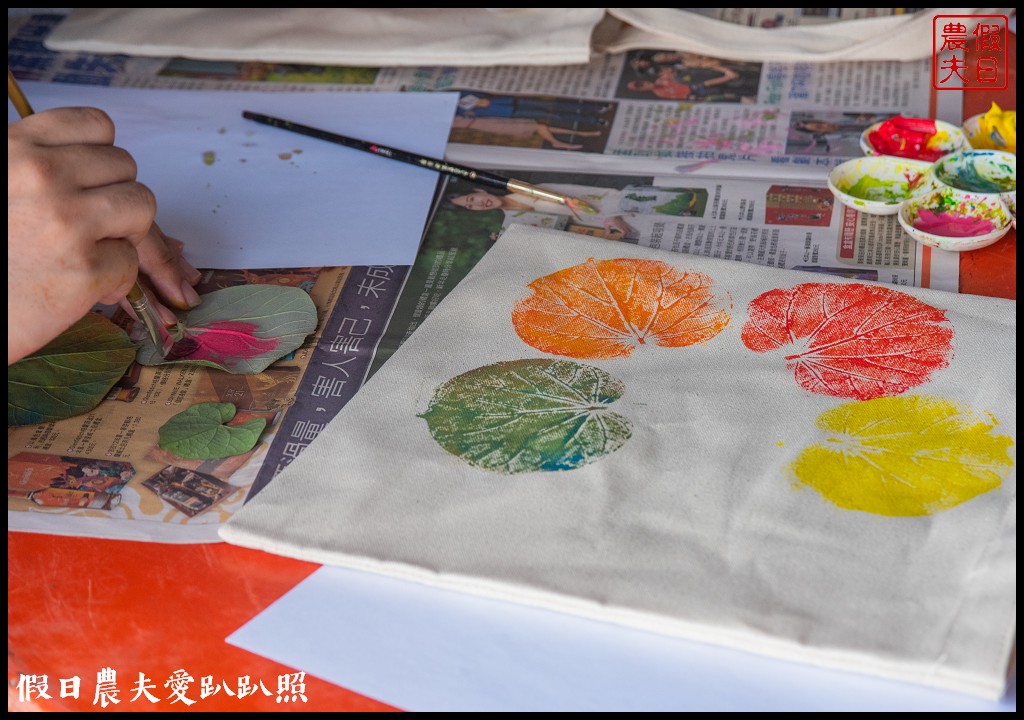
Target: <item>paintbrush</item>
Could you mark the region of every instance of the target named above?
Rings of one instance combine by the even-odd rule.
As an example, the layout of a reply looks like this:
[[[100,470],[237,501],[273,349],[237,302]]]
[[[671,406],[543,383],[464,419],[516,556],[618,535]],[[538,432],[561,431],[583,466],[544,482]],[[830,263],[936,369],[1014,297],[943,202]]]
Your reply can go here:
[[[175,342],[167,330],[138,280],[136,280],[126,298],[138,317],[144,324],[154,344],[164,358],[169,358]],[[9,68],[8,73],[8,88],[9,98],[20,117],[24,118],[35,113]],[[176,357],[183,357],[183,352],[177,352]]]
[[[396,160],[505,190],[566,205],[575,214],[596,214],[597,210],[581,199],[551,191],[522,181],[428,157],[411,152],[361,140],[255,112],[243,111],[243,117],[258,123],[285,130]]]

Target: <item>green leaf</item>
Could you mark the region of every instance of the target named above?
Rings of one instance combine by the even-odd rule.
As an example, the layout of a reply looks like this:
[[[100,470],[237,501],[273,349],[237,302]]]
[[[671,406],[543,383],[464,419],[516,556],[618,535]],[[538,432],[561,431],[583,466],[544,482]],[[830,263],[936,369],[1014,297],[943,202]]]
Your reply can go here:
[[[571,361],[537,359],[501,362],[481,367],[458,376],[437,388],[426,412],[422,414],[434,439],[447,451],[476,467],[504,473],[569,470],[588,464],[618,449],[631,436],[631,424],[628,419],[607,409],[625,391],[622,382],[600,369]]]
[[[154,365],[173,362],[211,366],[236,374],[255,374],[263,371],[274,362],[299,348],[317,325],[316,307],[307,293],[299,288],[268,285],[245,285],[218,290],[203,296],[201,305],[185,313],[172,335],[192,346],[192,351],[182,357],[165,360],[147,337],[142,340],[137,359],[142,365]]]
[[[100,403],[133,362],[136,350],[126,333],[105,317],[90,313],[41,349],[8,367],[8,424],[14,426],[28,425],[65,419],[90,411]]]
[[[159,429],[159,447],[182,458],[197,459],[218,459],[244,454],[255,446],[266,425],[266,419],[258,418],[239,426],[225,425],[235,416],[236,408],[232,403],[202,403],[190,407],[172,418]]]

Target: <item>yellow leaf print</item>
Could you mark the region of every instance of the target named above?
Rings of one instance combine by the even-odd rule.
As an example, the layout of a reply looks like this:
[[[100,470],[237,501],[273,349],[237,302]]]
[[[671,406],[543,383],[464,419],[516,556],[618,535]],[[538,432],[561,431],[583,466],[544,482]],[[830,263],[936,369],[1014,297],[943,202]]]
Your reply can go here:
[[[896,396],[843,404],[820,415],[817,422],[827,439],[804,450],[791,466],[798,480],[818,491],[828,500],[842,508],[890,516],[921,516],[946,510],[1000,486],[1013,467],[1013,439],[993,432],[997,422],[990,416],[983,418],[939,396]]]

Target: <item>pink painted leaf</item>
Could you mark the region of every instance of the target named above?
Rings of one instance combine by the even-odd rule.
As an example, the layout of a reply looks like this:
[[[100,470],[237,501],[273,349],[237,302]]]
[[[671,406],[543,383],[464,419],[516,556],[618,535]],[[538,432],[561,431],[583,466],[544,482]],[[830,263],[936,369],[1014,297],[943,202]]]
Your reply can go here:
[[[147,337],[143,340],[137,358],[142,365],[153,365],[171,362],[211,366],[237,374],[253,374],[261,372],[274,362],[299,348],[317,325],[316,307],[307,293],[299,288],[267,285],[245,285],[218,290],[202,296],[202,304],[183,315],[177,328],[171,330],[179,349],[184,342],[188,351],[180,357],[163,359]]]
[[[778,352],[792,371],[798,384],[809,391],[834,397],[865,400],[901,394],[930,380],[932,373],[947,366],[952,356],[951,342],[954,332],[944,312],[908,294],[882,286],[854,284],[807,283],[788,289],[775,289],[758,296],[748,306],[749,320],[742,329],[742,342],[754,352]]]

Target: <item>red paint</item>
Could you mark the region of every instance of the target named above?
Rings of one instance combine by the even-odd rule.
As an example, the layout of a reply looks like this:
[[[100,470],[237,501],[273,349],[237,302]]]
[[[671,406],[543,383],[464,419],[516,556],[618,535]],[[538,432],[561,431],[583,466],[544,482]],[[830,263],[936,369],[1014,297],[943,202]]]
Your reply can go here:
[[[899,394],[929,381],[933,372],[947,366],[952,355],[951,342],[954,332],[944,312],[904,293],[886,287],[855,284],[806,283],[790,289],[776,289],[757,296],[748,307],[749,320],[742,329],[742,342],[754,352],[784,351],[784,360],[800,386],[811,392],[837,397],[864,400]]]
[[[941,148],[929,148],[928,144],[938,132],[934,120],[897,116],[883,122],[878,129],[868,134],[868,139],[874,149],[881,154],[930,161],[934,161],[945,154]]]
[[[254,334],[259,328],[258,324],[239,321],[216,321],[205,327],[194,327],[188,328],[189,335],[198,343],[198,348],[187,356],[187,360],[205,360],[225,366],[233,366],[239,361],[271,353],[280,344],[277,338],[260,338]]]
[[[969,237],[982,235],[992,232],[995,228],[992,222],[986,218],[957,215],[941,211],[937,212],[926,208],[920,210],[917,220],[913,222],[913,227],[931,234],[949,237]]]

